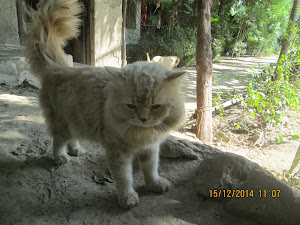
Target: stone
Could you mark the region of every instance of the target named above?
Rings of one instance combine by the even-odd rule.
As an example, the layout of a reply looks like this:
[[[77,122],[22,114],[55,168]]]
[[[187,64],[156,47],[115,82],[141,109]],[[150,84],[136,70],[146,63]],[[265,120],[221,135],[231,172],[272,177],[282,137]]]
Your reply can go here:
[[[26,82],[30,85],[36,88],[40,88],[41,85],[40,84],[39,80],[35,77],[32,76],[29,71],[22,71],[19,76],[18,79],[18,85],[20,85],[25,82]]]
[[[190,146],[188,146],[181,142],[181,143],[174,138],[173,136],[169,136],[161,145],[160,156],[164,158],[183,158],[190,159],[195,160],[193,159],[198,159],[199,157],[195,151],[199,151],[200,153],[200,149],[197,146],[193,145],[193,147],[191,143],[190,142]]]
[[[211,146],[205,144],[200,141],[196,138],[192,138],[184,135],[179,136],[175,131],[172,135],[168,136],[166,140],[161,144],[160,156],[164,158],[179,158],[188,159],[192,160],[201,159],[204,157],[210,157],[208,156],[212,153],[218,152],[222,152],[221,151]]]
[[[265,170],[257,164],[248,160],[241,156],[230,153],[213,153],[211,157],[203,160],[200,164],[196,175],[194,184],[199,195],[207,199],[216,200],[224,203],[227,211],[234,214],[250,217],[262,224],[284,225],[285,224],[300,224],[300,193],[295,190],[291,187],[279,180],[269,172]],[[211,194],[215,189],[216,197]],[[244,193],[244,197],[241,197],[241,193]],[[229,192],[232,196],[227,196]],[[233,191],[236,191],[233,197]],[[238,198],[237,193],[240,193]]]
[[[2,84],[8,85],[12,85],[16,84],[17,80],[15,76],[8,75],[6,74],[1,74],[0,72],[0,84],[4,85]]]

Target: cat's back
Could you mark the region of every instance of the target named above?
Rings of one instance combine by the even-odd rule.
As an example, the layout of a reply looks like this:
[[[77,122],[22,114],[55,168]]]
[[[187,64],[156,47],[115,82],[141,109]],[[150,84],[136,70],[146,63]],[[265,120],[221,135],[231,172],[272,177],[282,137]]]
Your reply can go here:
[[[95,67],[86,67],[76,67],[78,68],[70,67],[54,67],[48,70],[47,74],[44,79],[42,83],[42,88],[46,88],[48,86],[55,88],[59,88],[62,86],[66,87],[71,85],[73,89],[77,87],[84,88],[85,84],[88,87],[95,86],[104,87],[107,83],[109,79],[109,74],[105,68]]]

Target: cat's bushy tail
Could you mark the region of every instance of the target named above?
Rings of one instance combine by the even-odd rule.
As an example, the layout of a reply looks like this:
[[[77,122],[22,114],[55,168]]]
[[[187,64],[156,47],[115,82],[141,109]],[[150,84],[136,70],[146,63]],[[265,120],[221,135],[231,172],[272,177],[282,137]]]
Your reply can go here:
[[[37,5],[37,10],[32,9],[28,9],[29,22],[27,26],[27,38],[25,44],[25,55],[30,65],[31,73],[38,78],[42,79],[48,67],[57,66],[69,66],[66,55],[62,47],[65,46],[67,40],[76,37],[79,33],[79,26],[81,22],[79,16],[83,9],[82,4],[76,0],[41,0]]]

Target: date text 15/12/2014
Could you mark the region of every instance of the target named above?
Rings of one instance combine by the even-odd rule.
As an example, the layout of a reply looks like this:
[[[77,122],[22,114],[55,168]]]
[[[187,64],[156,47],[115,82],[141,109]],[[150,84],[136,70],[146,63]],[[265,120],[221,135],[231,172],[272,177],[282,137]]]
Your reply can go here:
[[[234,190],[224,190],[213,189],[209,190],[209,197],[212,198],[253,198],[259,196],[257,197],[264,198],[279,198],[280,196],[280,189],[276,189],[268,190],[265,189],[253,190],[240,189]]]

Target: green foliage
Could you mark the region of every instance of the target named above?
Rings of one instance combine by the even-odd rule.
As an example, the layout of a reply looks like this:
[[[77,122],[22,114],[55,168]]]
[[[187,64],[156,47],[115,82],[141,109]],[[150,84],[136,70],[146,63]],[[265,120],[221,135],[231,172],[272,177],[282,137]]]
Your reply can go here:
[[[289,174],[293,173],[293,172],[298,165],[299,165],[300,161],[300,145],[297,150],[296,154],[290,169],[289,172]]]
[[[278,178],[287,184],[295,189],[295,190],[300,191],[300,179],[294,175],[291,175],[293,174],[287,172],[283,173],[282,174],[274,171],[272,171]]]
[[[296,133],[292,135],[292,139],[294,140],[298,140],[300,138],[300,134],[298,132],[294,132]]]
[[[279,134],[278,135],[276,139],[276,140],[278,144],[282,144],[283,142],[283,136]]]
[[[249,108],[249,111],[253,118],[263,119],[265,123],[270,123],[276,125],[281,124],[281,119],[284,114],[284,109],[293,109],[300,110],[300,82],[299,78],[300,52],[300,46],[291,50],[288,56],[283,55],[276,70],[280,71],[280,76],[282,79],[273,81],[272,77],[274,73],[274,69],[272,65],[264,69],[262,73],[254,74],[253,78],[248,83],[248,87],[247,94],[249,98],[245,103],[245,106]]]
[[[213,9],[212,15],[214,19],[212,23],[212,36],[215,42],[219,42],[223,43],[223,54],[242,54],[249,53],[253,55],[269,55],[274,53],[278,53],[281,45],[280,40],[282,39],[281,36],[284,32],[287,25],[289,14],[292,4],[291,0],[273,0],[269,1],[228,1],[227,3],[221,2]],[[214,51],[214,58],[220,53],[218,51]]]
[[[221,53],[222,54],[224,50],[224,46],[225,44],[224,40],[220,39],[217,39],[213,38],[212,41],[212,45],[213,59],[214,62],[219,61],[220,61],[221,57]]]
[[[293,27],[293,29],[289,38],[290,46],[290,50],[287,56],[283,54],[277,64],[276,73],[277,71],[277,76],[282,80],[284,79],[288,81],[289,80],[295,81],[299,78],[300,70],[300,28],[298,24],[295,24],[297,25]]]
[[[249,98],[245,105],[251,110],[249,111],[254,120],[256,118],[263,119],[265,123],[270,123],[276,125],[281,124],[281,120],[284,115],[284,110],[288,108],[293,109],[300,109],[299,103],[300,99],[300,82],[298,81],[291,83],[285,80],[277,81],[271,81],[271,75],[266,72],[258,75],[253,79],[249,81],[247,95],[248,93]]]
[[[259,55],[265,55],[278,54],[280,49],[281,45],[287,25],[290,12],[292,5],[292,0],[262,0],[258,1],[254,0],[240,1],[223,1],[217,0],[213,8],[211,20],[212,43],[213,61],[219,61],[222,55],[237,56],[244,54]],[[172,10],[174,5],[172,1],[163,1],[161,4],[161,10],[162,14],[157,15],[150,12],[147,18],[151,21],[151,17],[157,17],[156,20],[164,20],[163,28],[159,29],[146,27],[143,31],[141,39],[139,44],[129,48],[128,54],[130,58],[128,62],[146,59],[146,52],[149,52],[152,57],[158,55],[175,55],[179,57],[181,61],[179,66],[195,66],[196,40],[196,26],[197,22],[195,12],[196,12],[194,0],[189,0],[179,4],[175,11]],[[172,21],[172,25],[168,24]]]
[[[282,173],[283,174],[273,171],[271,172],[274,172],[276,176],[284,182],[286,183],[297,190],[298,191],[300,191],[300,181],[299,177],[296,176],[296,174],[293,174],[294,171],[299,164],[300,162],[300,146],[299,146],[295,156],[292,164],[289,170],[289,171]]]

